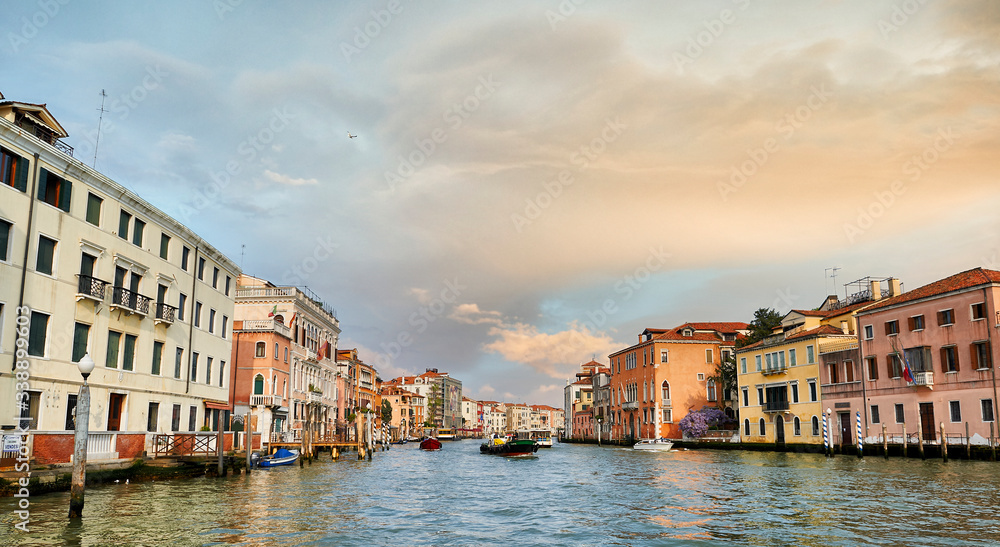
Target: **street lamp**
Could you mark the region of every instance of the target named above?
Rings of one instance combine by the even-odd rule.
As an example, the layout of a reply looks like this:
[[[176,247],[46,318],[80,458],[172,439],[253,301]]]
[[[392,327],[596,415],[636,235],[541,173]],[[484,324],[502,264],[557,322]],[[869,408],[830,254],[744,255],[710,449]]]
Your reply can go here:
[[[601,430],[602,418],[598,418],[597,421],[598,425],[597,434],[597,442],[598,446],[601,446]]]
[[[89,417],[90,395],[87,379],[95,367],[95,363],[87,352],[78,363],[78,367],[83,379],[78,395],[75,414],[75,435],[69,516],[69,518],[81,518],[84,505],[84,497],[86,474],[87,444],[89,429]]]

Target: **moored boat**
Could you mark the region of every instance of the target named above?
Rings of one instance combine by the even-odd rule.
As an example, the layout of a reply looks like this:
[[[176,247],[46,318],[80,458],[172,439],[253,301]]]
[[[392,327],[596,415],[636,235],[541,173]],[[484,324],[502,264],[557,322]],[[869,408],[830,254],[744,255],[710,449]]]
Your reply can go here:
[[[274,467],[293,464],[299,456],[299,451],[295,450],[288,450],[284,448],[279,448],[275,453],[265,457],[260,460],[257,465],[265,468],[270,467]]]
[[[669,451],[672,447],[672,441],[664,438],[660,438],[658,439],[644,439],[633,445],[633,449],[639,450]]]
[[[512,436],[505,438],[487,439],[480,447],[480,453],[485,454],[511,456],[522,456],[534,454],[539,449],[539,445],[534,439],[517,439]]]
[[[433,437],[428,437],[420,442],[419,448],[423,450],[441,450],[441,442],[437,438]]]

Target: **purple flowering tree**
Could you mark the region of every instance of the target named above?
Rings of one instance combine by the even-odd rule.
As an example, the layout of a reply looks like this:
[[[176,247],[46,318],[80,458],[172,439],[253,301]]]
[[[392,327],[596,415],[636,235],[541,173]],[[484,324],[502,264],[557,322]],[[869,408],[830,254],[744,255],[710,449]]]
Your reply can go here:
[[[694,411],[687,414],[679,423],[680,430],[689,437],[696,438],[704,436],[711,427],[723,427],[727,422],[731,421],[723,411],[713,408],[705,408],[699,411]]]

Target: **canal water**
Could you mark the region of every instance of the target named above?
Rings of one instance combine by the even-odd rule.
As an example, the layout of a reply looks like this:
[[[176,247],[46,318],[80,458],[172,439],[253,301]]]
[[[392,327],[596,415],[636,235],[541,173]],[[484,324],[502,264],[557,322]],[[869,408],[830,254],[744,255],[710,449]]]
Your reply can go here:
[[[248,477],[182,479],[163,482],[103,485],[88,489],[83,521],[75,525],[67,522],[68,493],[32,497],[30,534],[13,530],[13,499],[0,499],[0,545],[277,545],[695,545],[1000,545],[1000,463],[846,457],[826,458],[821,455],[707,450],[652,453],[614,447],[559,444],[529,459],[479,455],[477,440],[446,443],[440,452],[421,452],[413,443],[375,454],[372,461],[357,461],[348,454],[339,461],[322,460],[309,465],[255,471]]]

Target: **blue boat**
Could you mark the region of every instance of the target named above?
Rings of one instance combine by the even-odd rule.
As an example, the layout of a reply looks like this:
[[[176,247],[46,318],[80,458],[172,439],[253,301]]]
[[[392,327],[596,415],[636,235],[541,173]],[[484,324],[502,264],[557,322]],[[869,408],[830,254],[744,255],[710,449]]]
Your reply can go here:
[[[288,450],[284,448],[280,448],[273,454],[265,457],[260,460],[258,464],[259,467],[273,467],[293,464],[299,456],[299,452],[296,450]]]

